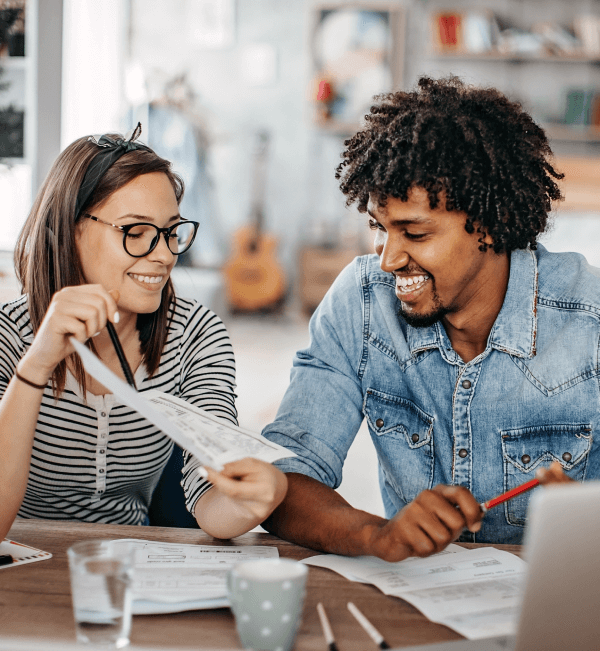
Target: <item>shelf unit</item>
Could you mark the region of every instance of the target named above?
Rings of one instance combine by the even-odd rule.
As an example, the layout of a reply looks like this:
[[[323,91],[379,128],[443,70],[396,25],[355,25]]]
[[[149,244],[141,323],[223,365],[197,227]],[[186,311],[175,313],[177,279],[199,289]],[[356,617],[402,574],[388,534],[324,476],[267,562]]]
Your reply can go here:
[[[546,0],[541,12],[541,3],[534,0],[500,3],[487,0],[466,0],[451,2],[443,0],[432,0],[419,16],[423,22],[421,34],[425,47],[421,50],[422,61],[420,67],[430,74],[438,76],[452,73],[473,83],[496,87],[513,99],[520,101],[546,131],[553,145],[560,154],[579,156],[583,155],[598,157],[600,153],[600,126],[569,124],[566,117],[574,105],[572,92],[600,93],[600,54],[593,50],[586,50],[581,46],[569,52],[563,52],[540,49],[533,52],[506,51],[503,47],[494,46],[494,27],[490,27],[489,37],[481,37],[479,45],[492,43],[492,49],[474,52],[468,50],[467,23],[474,29],[481,28],[482,22],[468,23],[468,16],[478,16],[482,19],[503,24],[502,30],[514,27],[515,32],[543,33],[534,26],[543,23],[565,26],[584,15],[600,16],[600,2],[596,0],[571,0],[567,5],[559,0]],[[454,44],[446,45],[439,42],[437,31],[438,19],[460,17],[454,24],[461,24]]]
[[[498,62],[531,63],[536,62],[545,63],[549,62],[572,63],[583,63],[600,64],[600,57],[590,56],[584,54],[556,55],[549,54],[539,55],[533,55],[514,53],[505,53],[493,51],[478,54],[465,52],[439,51],[431,51],[428,56],[432,58],[470,61],[479,60],[487,62],[500,61]]]
[[[12,104],[24,110],[24,153],[22,157],[4,158],[0,167],[0,249],[10,249],[31,205],[34,195],[60,150],[61,116],[62,34],[63,0],[26,0],[25,11],[25,57],[13,57],[3,55],[0,59],[0,68],[4,70],[3,80],[10,84],[7,90],[0,92],[0,106]]]

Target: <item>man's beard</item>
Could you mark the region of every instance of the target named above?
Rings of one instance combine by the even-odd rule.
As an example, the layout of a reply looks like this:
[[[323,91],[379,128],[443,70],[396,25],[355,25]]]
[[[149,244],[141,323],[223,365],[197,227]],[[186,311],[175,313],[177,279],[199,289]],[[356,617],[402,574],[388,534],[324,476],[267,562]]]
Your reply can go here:
[[[409,325],[415,328],[427,328],[442,320],[447,314],[451,312],[451,309],[443,306],[437,294],[434,289],[433,296],[434,306],[431,312],[424,314],[417,314],[410,312],[406,312],[401,305],[398,311],[398,316],[404,320]]]

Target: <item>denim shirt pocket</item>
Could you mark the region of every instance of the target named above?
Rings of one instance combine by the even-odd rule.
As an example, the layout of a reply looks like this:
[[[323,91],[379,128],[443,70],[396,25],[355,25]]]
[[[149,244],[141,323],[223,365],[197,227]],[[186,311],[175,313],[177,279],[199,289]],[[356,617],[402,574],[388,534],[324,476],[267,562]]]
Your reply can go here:
[[[592,443],[592,429],[590,424],[556,425],[535,426],[501,432],[502,450],[504,465],[504,489],[509,490],[534,478],[535,472],[539,467],[546,467],[553,461],[558,461],[566,475],[577,481],[583,481],[585,477],[587,462]],[[504,505],[507,522],[512,525],[524,526],[530,493],[525,493],[508,501]]]
[[[412,501],[421,491],[432,487],[434,464],[433,437],[433,428],[434,418],[426,413],[410,400],[369,388],[366,392],[363,409],[369,428],[371,437],[377,450],[380,465],[386,480],[405,503]]]

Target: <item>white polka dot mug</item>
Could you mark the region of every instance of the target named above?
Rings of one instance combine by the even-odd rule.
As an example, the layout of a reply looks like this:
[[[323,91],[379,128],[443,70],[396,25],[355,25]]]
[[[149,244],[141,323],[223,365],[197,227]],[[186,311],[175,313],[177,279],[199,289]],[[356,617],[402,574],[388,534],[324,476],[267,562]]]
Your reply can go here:
[[[231,608],[235,616],[238,635],[244,648],[259,651],[291,651],[301,620],[308,570],[307,565],[288,559],[266,559],[239,563],[229,571],[227,583]]]

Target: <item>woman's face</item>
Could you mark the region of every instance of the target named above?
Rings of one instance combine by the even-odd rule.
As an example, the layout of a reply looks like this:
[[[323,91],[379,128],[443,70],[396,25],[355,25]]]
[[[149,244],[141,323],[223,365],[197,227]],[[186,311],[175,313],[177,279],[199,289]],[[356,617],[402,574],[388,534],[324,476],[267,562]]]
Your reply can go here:
[[[159,242],[153,251],[141,258],[133,258],[123,248],[123,233],[119,230],[87,218],[81,218],[76,231],[76,244],[84,276],[87,283],[100,284],[108,291],[116,289],[121,294],[118,302],[119,312],[127,314],[152,313],[159,308],[163,289],[177,258],[167,247],[164,235],[160,236]],[[165,173],[156,172],[139,176],[112,194],[102,206],[90,209],[89,213],[103,221],[120,226],[148,221],[162,229],[180,221],[179,208],[173,188]]]

